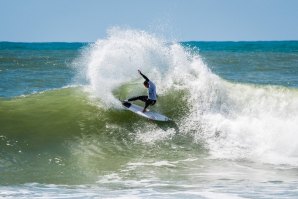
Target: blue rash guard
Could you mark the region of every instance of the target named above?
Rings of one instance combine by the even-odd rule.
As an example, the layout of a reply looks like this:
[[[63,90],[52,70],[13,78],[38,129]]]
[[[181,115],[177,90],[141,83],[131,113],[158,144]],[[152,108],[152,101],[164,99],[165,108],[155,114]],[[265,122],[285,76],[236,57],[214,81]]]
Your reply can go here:
[[[156,88],[155,84],[151,81],[149,79],[148,84],[149,84],[148,91],[148,99],[153,100],[157,100]]]

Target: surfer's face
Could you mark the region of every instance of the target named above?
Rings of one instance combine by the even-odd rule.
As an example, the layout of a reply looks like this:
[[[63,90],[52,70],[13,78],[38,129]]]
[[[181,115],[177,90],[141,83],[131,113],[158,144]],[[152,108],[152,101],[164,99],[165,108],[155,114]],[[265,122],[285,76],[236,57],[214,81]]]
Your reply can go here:
[[[149,84],[148,83],[144,83],[144,85],[147,89],[149,86]]]

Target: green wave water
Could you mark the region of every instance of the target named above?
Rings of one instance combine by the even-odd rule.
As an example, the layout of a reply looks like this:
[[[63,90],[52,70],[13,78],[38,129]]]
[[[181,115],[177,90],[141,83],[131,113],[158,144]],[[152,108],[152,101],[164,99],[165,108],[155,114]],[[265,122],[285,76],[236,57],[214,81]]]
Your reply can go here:
[[[89,99],[88,94],[80,87],[74,87],[48,91],[27,96],[19,97],[13,99],[0,101],[1,111],[0,119],[1,133],[1,184],[10,184],[32,182],[65,184],[76,184],[90,182],[95,182],[97,178],[94,173],[101,174],[120,167],[123,163],[128,162],[136,156],[144,153],[148,148],[143,144],[141,140],[137,140],[136,136],[139,130],[145,126],[148,128],[148,121],[133,114],[127,111],[116,109],[106,109],[98,107],[99,101],[93,101]],[[179,131],[174,123],[163,124],[161,123],[153,123],[150,128],[156,128],[162,131],[169,129],[175,129],[169,136],[172,137]],[[170,106],[158,106],[157,109],[164,110],[171,116],[175,118],[181,117],[176,111],[167,109]],[[167,96],[160,98],[160,102],[164,101]]]

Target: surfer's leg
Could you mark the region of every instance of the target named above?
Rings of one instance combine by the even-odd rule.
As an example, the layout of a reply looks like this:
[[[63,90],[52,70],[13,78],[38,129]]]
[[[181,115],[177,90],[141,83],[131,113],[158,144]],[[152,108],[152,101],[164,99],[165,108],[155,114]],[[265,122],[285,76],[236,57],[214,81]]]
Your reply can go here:
[[[138,97],[134,97],[127,100],[130,101],[140,100],[144,102],[146,102],[148,98],[147,96],[136,96]]]
[[[153,106],[156,102],[156,100],[147,99],[145,103],[144,111],[142,112],[146,111],[146,110],[149,105]]]
[[[156,101],[157,100],[152,100],[152,103],[150,104],[151,106],[155,105]]]
[[[151,103],[150,100],[146,100],[145,102],[145,106],[143,110],[143,112],[145,112],[147,108]]]

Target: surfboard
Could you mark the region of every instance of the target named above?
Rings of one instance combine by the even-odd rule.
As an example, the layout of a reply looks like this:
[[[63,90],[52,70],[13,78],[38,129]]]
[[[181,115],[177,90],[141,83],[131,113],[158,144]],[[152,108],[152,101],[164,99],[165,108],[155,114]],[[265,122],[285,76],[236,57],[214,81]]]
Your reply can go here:
[[[126,101],[122,101],[122,104],[126,109],[131,111],[141,116],[152,120],[159,121],[168,121],[171,119],[166,116],[163,115],[156,112],[148,111],[144,113],[141,111],[143,111],[143,107],[136,105]]]

